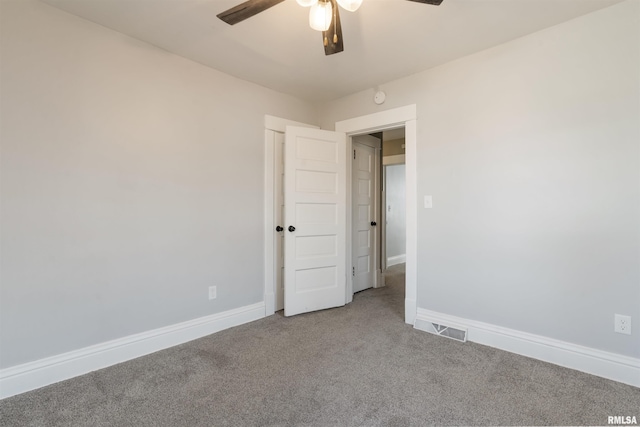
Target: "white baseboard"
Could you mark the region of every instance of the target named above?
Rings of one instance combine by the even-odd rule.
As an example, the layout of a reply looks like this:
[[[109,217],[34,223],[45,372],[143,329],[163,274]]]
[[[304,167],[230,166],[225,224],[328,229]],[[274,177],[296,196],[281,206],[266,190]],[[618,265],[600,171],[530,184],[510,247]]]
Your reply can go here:
[[[424,309],[418,308],[414,328],[428,331],[419,323],[429,322],[456,327],[463,327],[468,329],[467,340],[486,345],[594,375],[631,385],[640,388],[640,359],[603,351],[570,343],[541,336],[501,327],[494,325],[448,315]]]
[[[216,332],[256,320],[265,317],[265,302],[260,302],[251,305],[157,329],[133,335],[16,366],[0,370],[0,399],[2,399],[84,374],[206,336]]]
[[[387,267],[388,267],[402,263],[406,263],[406,254],[402,254],[400,255],[389,257],[387,259]]]

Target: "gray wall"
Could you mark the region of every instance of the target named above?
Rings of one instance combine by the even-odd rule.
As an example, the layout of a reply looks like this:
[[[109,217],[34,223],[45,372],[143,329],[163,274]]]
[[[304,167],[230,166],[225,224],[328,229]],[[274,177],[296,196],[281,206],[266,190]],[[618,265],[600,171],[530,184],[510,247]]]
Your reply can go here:
[[[406,228],[405,171],[406,169],[404,164],[384,166],[385,170],[386,219],[386,253],[387,259],[406,254]]]
[[[0,367],[4,368],[148,330],[263,301],[263,200],[264,114],[314,123],[316,108],[304,102],[239,80],[37,2],[2,0],[1,27],[1,216]],[[217,285],[218,299],[208,301],[207,287]]]
[[[614,312],[632,316],[635,330],[640,327],[640,33],[640,1],[630,0],[422,73],[378,86],[388,94],[386,104],[377,107],[372,101],[374,89],[324,104],[319,111],[322,128],[333,128],[336,121],[410,104],[417,104],[418,278],[418,307],[640,358],[640,334],[624,335],[613,333]],[[433,195],[434,209],[423,209],[420,202],[425,194]]]
[[[405,154],[405,148],[402,146],[405,144],[405,140],[403,137],[402,139],[388,140],[383,140],[382,149],[382,155],[385,156],[400,155]]]

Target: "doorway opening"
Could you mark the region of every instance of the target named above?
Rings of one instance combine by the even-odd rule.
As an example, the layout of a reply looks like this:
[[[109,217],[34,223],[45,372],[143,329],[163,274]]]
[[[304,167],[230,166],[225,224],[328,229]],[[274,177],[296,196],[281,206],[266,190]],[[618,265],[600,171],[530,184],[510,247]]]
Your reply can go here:
[[[353,292],[356,294],[370,288],[378,288],[389,285],[384,295],[395,296],[388,301],[394,303],[399,300],[404,300],[406,250],[405,143],[405,131],[404,127],[363,135],[352,136],[353,151],[352,166],[352,258]]]
[[[406,323],[413,324],[416,318],[417,306],[417,176],[416,157],[417,135],[417,117],[415,105],[409,105],[337,122],[335,126],[336,131],[345,133],[348,137],[347,141],[349,152],[351,152],[353,143],[353,137],[357,135],[370,134],[404,127],[405,131],[405,198],[406,220],[405,243],[406,247],[404,315]],[[346,303],[352,302],[353,297],[353,281],[347,281]],[[352,219],[351,204],[349,204],[348,217]],[[347,254],[352,254],[352,248],[347,248]],[[348,194],[349,201],[353,195]],[[351,226],[350,220],[347,226]]]

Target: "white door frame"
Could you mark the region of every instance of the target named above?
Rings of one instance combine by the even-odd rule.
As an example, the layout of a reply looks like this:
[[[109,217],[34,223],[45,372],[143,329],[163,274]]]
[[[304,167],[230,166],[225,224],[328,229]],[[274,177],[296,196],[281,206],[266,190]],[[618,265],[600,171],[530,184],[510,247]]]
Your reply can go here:
[[[264,160],[265,164],[264,175],[264,261],[263,269],[264,271],[264,288],[265,316],[273,315],[275,312],[275,298],[276,292],[275,267],[277,263],[275,247],[274,213],[275,209],[274,202],[276,189],[274,180],[275,160],[275,132],[285,133],[286,126],[290,125],[302,127],[319,128],[318,126],[311,125],[267,115],[266,114],[264,119],[265,133],[265,145]]]
[[[405,306],[405,322],[411,324],[415,322],[417,307],[417,166],[416,157],[417,135],[417,122],[416,106],[415,104],[337,122],[334,130],[347,134],[347,148],[352,152],[352,136],[380,131],[405,126],[406,204],[406,271],[405,285],[406,289]],[[347,275],[347,291],[346,300],[348,304],[353,298],[353,283],[350,275]],[[347,187],[347,199],[348,219],[351,217],[351,189]],[[347,256],[352,257],[351,241],[347,238]],[[347,236],[351,236],[351,219],[347,223]],[[352,175],[350,162],[347,162],[347,177]],[[351,260],[347,265],[353,265]]]
[[[387,238],[386,239],[387,205],[386,172],[384,164],[381,163],[380,168],[380,202],[379,204],[381,208],[380,212],[380,269],[382,278],[384,279],[384,272],[387,268],[386,242]]]

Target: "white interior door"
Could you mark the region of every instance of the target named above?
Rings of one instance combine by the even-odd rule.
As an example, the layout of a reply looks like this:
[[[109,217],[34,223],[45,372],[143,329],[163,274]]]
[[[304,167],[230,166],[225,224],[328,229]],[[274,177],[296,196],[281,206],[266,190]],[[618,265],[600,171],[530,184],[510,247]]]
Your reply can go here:
[[[376,211],[376,148],[355,142],[355,137],[353,146],[352,189],[353,206],[352,210],[353,220],[352,226],[353,234],[353,293],[358,292],[374,286],[376,277],[377,226]]]
[[[285,270],[284,277],[285,297],[284,312],[287,316],[344,305],[346,301],[346,154],[346,137],[344,133],[313,129],[287,126],[285,134],[285,215],[284,236]]]

